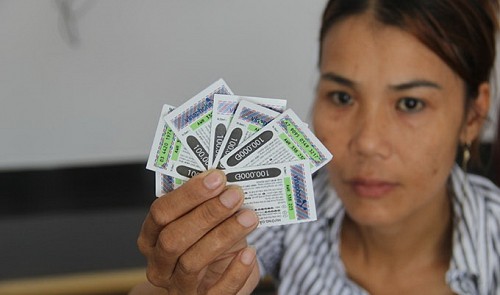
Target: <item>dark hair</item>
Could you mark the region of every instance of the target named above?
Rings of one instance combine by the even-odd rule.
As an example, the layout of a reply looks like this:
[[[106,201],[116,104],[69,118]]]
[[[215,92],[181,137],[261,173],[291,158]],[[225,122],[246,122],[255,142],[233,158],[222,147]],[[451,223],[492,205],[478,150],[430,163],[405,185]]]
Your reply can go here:
[[[494,182],[499,186],[500,186],[500,120],[498,120],[497,125],[496,139],[492,146],[492,161],[490,169],[491,169],[491,177]],[[500,116],[500,107],[498,110],[498,116]]]
[[[471,100],[477,98],[480,84],[489,81],[495,60],[496,48],[495,35],[499,27],[498,18],[499,5],[498,0],[330,0],[327,4],[323,14],[320,35],[320,47],[319,62],[321,62],[322,45],[325,37],[332,26],[350,16],[362,14],[367,12],[372,13],[374,19],[382,24],[397,27],[411,34],[443,60],[465,83],[465,107],[469,106]],[[481,167],[478,143],[477,141],[472,144],[472,166]]]
[[[476,98],[479,85],[483,82],[488,81],[495,59],[495,34],[498,27],[497,13],[498,9],[498,1],[494,0],[329,0],[323,14],[320,35],[320,60],[321,58],[321,47],[326,34],[333,25],[350,16],[364,13],[368,11],[372,13],[375,19],[383,24],[397,27],[413,35],[421,42],[442,59],[448,66],[462,78],[466,86],[466,94],[468,99]]]

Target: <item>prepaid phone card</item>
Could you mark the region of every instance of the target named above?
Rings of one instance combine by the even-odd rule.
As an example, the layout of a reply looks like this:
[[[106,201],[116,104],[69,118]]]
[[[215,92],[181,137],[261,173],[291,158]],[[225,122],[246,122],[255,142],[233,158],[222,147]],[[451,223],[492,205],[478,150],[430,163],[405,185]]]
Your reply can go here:
[[[191,153],[193,157],[198,163],[199,169],[204,170],[208,169],[209,165],[208,161],[209,155],[210,134],[212,118],[213,102],[215,94],[224,94],[229,95],[233,93],[223,79],[220,79],[196,95],[167,115],[167,122],[174,132]]]
[[[312,179],[308,161],[299,161],[290,163],[265,166],[229,169],[225,171],[227,178],[227,183],[239,185],[243,190],[245,195],[243,207],[253,209],[258,216],[260,221],[259,226],[269,226],[280,225],[313,221],[317,219],[314,198]]]
[[[158,198],[170,192],[184,184],[187,181],[167,175],[156,172],[155,175],[155,194]]]
[[[214,162],[226,134],[227,130],[239,103],[241,100],[249,101],[281,113],[286,109],[286,100],[280,99],[255,97],[231,95],[224,95],[216,94],[214,97],[214,102],[212,120],[210,141],[209,162],[209,167],[215,167]]]
[[[314,135],[291,109],[283,113],[249,139],[221,159],[222,165],[227,168],[238,167],[243,167],[274,164],[300,160],[308,160],[310,164],[312,173],[316,171],[332,159],[332,155],[328,150]]]
[[[164,105],[162,109],[156,130],[155,135],[146,166],[147,169],[185,180],[189,178],[190,171],[200,171],[198,164],[187,148],[183,145],[167,122],[166,117],[170,113],[176,108],[169,105]]]
[[[218,153],[215,158],[213,166],[216,166],[219,170],[227,166],[220,162],[221,158],[227,155],[245,141],[278,116],[280,113],[278,112],[248,101],[243,100],[239,104],[229,125],[227,133],[222,142]]]

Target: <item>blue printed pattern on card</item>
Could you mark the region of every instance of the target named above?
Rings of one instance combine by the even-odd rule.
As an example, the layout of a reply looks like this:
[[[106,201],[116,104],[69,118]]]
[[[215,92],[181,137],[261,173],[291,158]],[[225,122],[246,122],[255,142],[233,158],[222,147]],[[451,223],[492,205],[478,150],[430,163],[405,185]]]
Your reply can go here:
[[[161,186],[163,193],[166,193],[174,190],[174,181],[175,181],[173,177],[166,175],[161,174]]]
[[[248,122],[257,124],[261,126],[264,126],[274,119],[274,117],[272,117],[257,111],[249,108],[243,107],[240,114],[240,118],[243,120]]]
[[[185,111],[181,113],[174,118],[173,123],[177,129],[181,129],[188,125],[197,119],[202,115],[212,110],[213,106],[214,94],[223,94],[228,95],[230,94],[227,88],[222,85],[213,92],[208,95],[202,100],[192,106]]]
[[[305,181],[304,168],[303,164],[290,165],[291,171],[292,187],[294,194],[295,203],[297,218],[299,220],[304,220],[309,219],[309,205],[307,199],[307,193],[305,187]]]
[[[217,108],[217,113],[225,115],[229,115],[233,114],[238,103],[237,101],[220,101]]]

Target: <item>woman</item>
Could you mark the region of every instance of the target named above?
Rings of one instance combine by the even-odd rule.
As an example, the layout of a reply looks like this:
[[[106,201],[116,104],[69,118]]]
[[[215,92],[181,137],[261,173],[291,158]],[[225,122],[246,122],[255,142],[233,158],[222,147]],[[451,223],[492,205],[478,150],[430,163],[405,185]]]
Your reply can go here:
[[[256,249],[247,246],[247,236],[254,230],[258,222],[254,213],[247,210],[238,211],[244,198],[238,188],[226,186],[222,172],[212,171],[199,175],[177,190],[155,201],[145,222],[138,241],[140,249],[148,258],[148,278],[151,283],[137,288],[137,292],[156,294],[250,294],[262,274],[274,275],[279,283],[279,294],[499,294],[500,288],[500,192],[490,181],[464,173],[454,162],[459,149],[467,162],[470,147],[477,139],[489,105],[490,93],[488,81],[495,56],[496,2],[473,0],[405,1],[331,0],[325,9],[320,36],[320,74],[313,114],[315,133],[335,155],[334,160],[314,178],[319,218],[317,222],[281,227],[262,228],[253,232],[248,240]]]

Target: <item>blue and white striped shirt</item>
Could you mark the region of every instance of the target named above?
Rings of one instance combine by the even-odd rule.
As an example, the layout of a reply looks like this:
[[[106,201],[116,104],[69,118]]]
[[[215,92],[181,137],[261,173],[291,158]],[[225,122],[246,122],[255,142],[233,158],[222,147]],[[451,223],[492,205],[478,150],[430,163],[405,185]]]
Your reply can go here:
[[[328,183],[328,174],[322,168],[316,176],[314,182],[318,217],[318,221],[286,226],[259,228],[249,237],[249,243],[257,248],[258,257],[261,274],[274,276],[279,283],[278,294],[369,294],[347,277],[339,252],[339,238],[341,226],[345,212],[342,203]],[[452,202],[454,217],[453,227],[452,256],[445,280],[453,292],[460,294],[474,294],[489,295],[500,294],[500,190],[486,178],[469,174],[466,178],[462,170],[457,166],[452,169],[451,182],[454,197]]]

